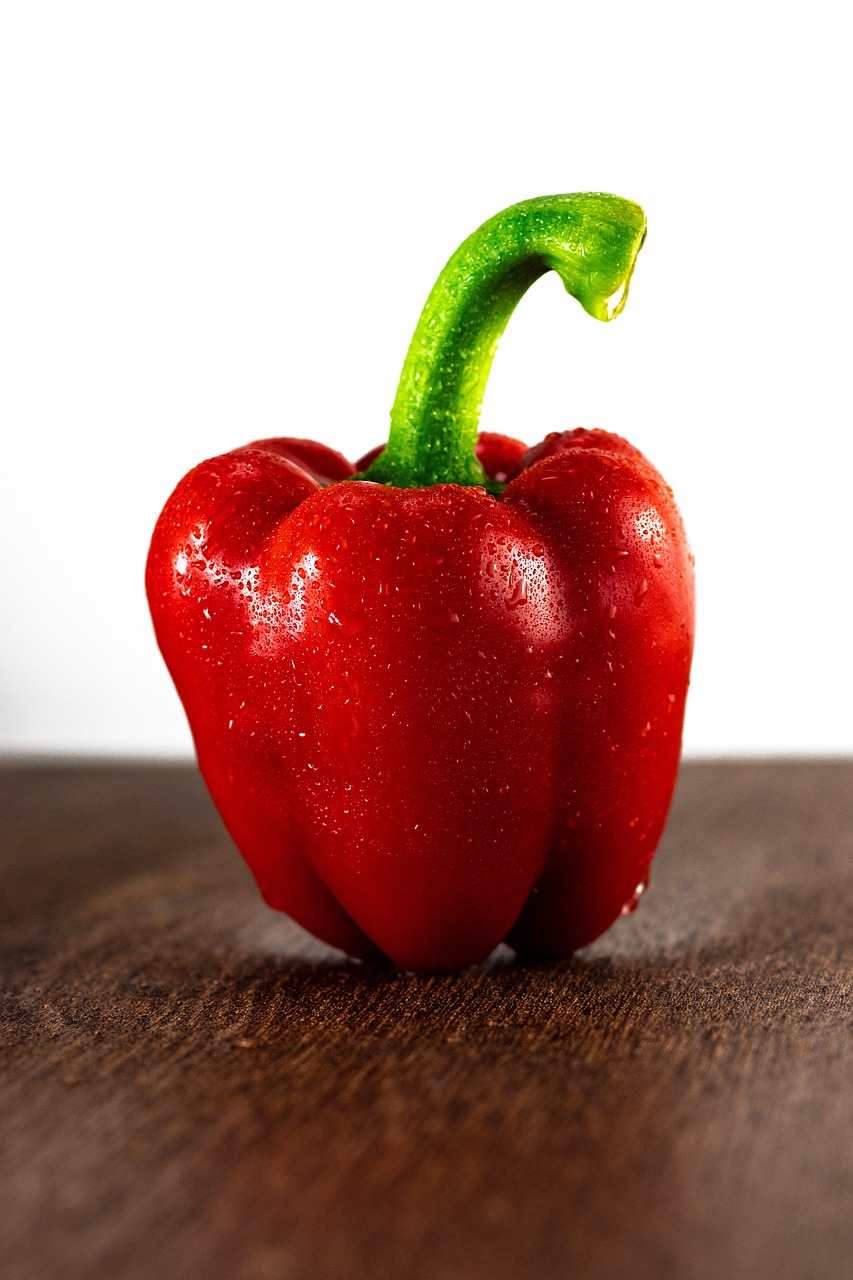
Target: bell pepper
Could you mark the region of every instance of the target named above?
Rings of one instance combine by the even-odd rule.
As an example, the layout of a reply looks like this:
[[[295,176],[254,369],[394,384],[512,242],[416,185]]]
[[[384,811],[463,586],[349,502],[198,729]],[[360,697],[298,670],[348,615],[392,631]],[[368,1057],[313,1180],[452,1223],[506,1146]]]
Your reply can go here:
[[[590,942],[639,900],[665,820],[676,778],[693,640],[693,562],[672,492],[638,449],[606,431],[553,432],[536,446],[478,430],[480,404],[497,341],[522,294],[550,269],[591,316],[605,321],[620,312],[647,224],[639,206],[606,194],[534,198],[487,221],[451,258],[429,297],[405,360],[386,445],[355,466],[330,447],[295,437],[260,440],[201,463],[178,484],[156,524],[147,565],[147,590],[158,642],[186,710],[206,785],[267,902],[336,948],[361,959],[385,956],[405,970],[449,969],[481,960],[503,941],[527,956],[561,958]]]

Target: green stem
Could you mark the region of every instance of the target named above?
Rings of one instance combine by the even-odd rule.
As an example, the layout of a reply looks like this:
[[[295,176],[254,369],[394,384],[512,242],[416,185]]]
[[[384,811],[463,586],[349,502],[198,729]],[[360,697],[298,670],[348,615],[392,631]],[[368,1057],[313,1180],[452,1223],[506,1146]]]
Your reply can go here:
[[[645,217],[638,205],[614,196],[594,192],[537,198],[515,205],[494,217],[468,238],[450,259],[428,298],[407,353],[391,417],[387,448],[363,476],[367,479],[406,488],[445,483],[482,486],[487,481],[475,454],[480,409],[495,350],[513,310],[534,281],[551,269],[559,274],[568,292],[595,318],[609,321],[623,309],[635,260],[645,238]]]

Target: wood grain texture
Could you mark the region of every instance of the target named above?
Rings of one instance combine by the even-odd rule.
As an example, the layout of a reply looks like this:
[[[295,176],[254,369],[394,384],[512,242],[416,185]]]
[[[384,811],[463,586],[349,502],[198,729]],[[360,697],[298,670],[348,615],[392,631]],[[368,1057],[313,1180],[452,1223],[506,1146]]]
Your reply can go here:
[[[14,1280],[515,1280],[576,1276],[588,1280],[846,1280],[853,1271],[853,1100],[850,997],[853,884],[853,762],[688,764],[647,896],[637,912],[568,964],[529,965],[499,951],[488,965],[453,976],[417,977],[349,965],[263,906],[193,770],[176,767],[11,767],[1,771],[0,966],[0,1275]]]

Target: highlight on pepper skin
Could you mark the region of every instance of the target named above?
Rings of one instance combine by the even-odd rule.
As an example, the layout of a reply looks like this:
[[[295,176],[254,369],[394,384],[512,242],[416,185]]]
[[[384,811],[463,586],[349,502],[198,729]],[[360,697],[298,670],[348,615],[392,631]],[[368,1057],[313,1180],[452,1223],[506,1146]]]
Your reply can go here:
[[[608,318],[598,294],[629,278],[646,230],[642,210],[615,197],[583,195],[525,202],[486,224],[452,258],[424,309],[401,379],[388,441],[354,464],[324,444],[292,437],[260,440],[203,463],[182,480],[164,508],[152,540],[145,580],[157,639],[186,710],[207,787],[266,899],[324,941],[360,959],[386,956],[403,969],[449,969],[481,961],[502,941],[533,957],[564,957],[594,939],[640,900],[674,790],[693,642],[693,563],[673,493],[640,451],[611,433],[580,430],[552,434],[536,445],[477,430],[479,406],[495,343],[517,300],[548,262],[593,316]]]

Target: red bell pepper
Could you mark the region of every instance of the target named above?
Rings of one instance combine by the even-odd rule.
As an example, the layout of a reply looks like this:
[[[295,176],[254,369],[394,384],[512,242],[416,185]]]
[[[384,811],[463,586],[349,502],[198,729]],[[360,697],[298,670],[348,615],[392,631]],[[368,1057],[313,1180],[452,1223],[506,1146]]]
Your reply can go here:
[[[354,957],[388,956],[403,969],[446,969],[479,961],[503,940],[526,955],[563,958],[593,939],[638,901],[663,827],[676,777],[693,639],[693,569],[681,519],[670,489],[642,454],[614,434],[581,430],[555,434],[531,449],[507,437],[476,433],[481,400],[496,343],[518,299],[541,273],[553,268],[590,315],[607,320],[621,308],[646,225],[641,209],[616,197],[590,194],[537,199],[513,207],[484,225],[451,259],[429,298],[407,355],[387,445],[361,473],[330,447],[293,437],[259,441],[202,463],[177,486],[156,525],[148,561],[147,587],[157,638],[187,712],[206,784],[267,902]]]

